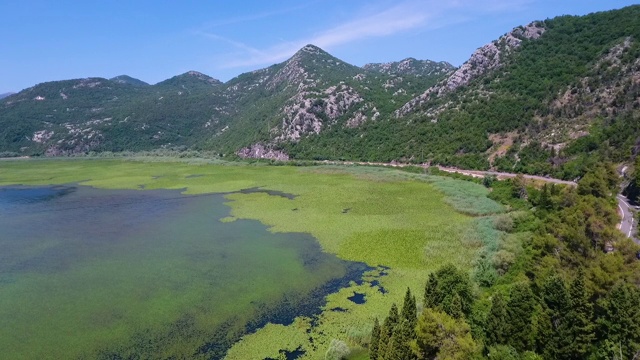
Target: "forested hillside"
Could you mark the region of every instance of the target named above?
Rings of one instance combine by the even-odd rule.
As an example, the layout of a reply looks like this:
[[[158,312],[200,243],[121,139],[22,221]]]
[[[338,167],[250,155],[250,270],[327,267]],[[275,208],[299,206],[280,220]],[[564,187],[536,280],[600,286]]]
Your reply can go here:
[[[442,164],[485,169],[491,166],[501,170],[543,173],[572,179],[583,174],[588,165],[604,159],[620,161],[635,154],[640,97],[640,5],[619,10],[593,14],[584,17],[566,16],[535,23],[512,31],[493,43],[481,48],[452,76],[405,105],[391,118],[369,123],[355,130],[329,132],[289,145],[288,149],[295,158],[330,157],[336,147],[341,156],[347,159],[415,162],[430,161]]]
[[[485,245],[484,252],[471,275],[451,265],[446,265],[425,279],[424,290],[418,293],[407,292],[404,299],[396,299],[400,307],[393,305],[385,319],[375,320],[369,345],[370,359],[531,359],[637,359],[640,355],[640,264],[637,258],[639,247],[616,229],[618,218],[614,199],[618,190],[618,176],[610,164],[602,164],[591,169],[578,184],[577,188],[552,185],[537,187],[517,178],[503,182],[484,182],[493,187],[492,197],[517,211],[502,215],[494,220],[496,228],[504,232],[495,249]]]
[[[564,16],[517,27],[491,43],[481,47],[457,70],[448,63],[411,59],[383,64],[369,64],[361,68],[345,63],[313,45],[305,46],[286,62],[242,75],[224,83],[194,71],[151,85],[124,75],[110,80],[95,78],[42,83],[0,101],[0,150],[6,155],[62,155],[95,151],[150,150],[160,148],[211,150],[222,154],[275,159],[293,159],[427,162],[471,168],[546,174],[571,180],[582,176],[590,166],[603,160],[627,161],[637,152],[640,129],[640,5],[583,16]]]

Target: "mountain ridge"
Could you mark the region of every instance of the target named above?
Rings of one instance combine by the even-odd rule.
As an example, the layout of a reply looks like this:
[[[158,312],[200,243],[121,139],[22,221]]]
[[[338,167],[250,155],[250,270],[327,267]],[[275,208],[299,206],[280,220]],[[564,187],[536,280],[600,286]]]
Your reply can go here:
[[[622,147],[629,150],[635,130],[623,136],[614,119],[623,119],[628,126],[637,115],[640,45],[640,5],[583,16],[565,16],[520,26],[474,52],[468,61],[456,69],[447,63],[407,58],[398,62],[353,66],[312,45],[305,45],[287,61],[240,75],[224,83],[198,72],[191,71],[149,86],[136,86],[100,77],[39,84],[0,102],[0,152],[64,155],[76,152],[138,150],[181,147],[208,150],[245,157],[292,159],[427,162],[464,167],[553,174],[562,177],[578,176],[589,161],[586,155],[594,146],[604,152],[605,133],[615,131]],[[624,151],[614,149],[616,159],[622,159]],[[582,142],[596,142],[585,147]]]

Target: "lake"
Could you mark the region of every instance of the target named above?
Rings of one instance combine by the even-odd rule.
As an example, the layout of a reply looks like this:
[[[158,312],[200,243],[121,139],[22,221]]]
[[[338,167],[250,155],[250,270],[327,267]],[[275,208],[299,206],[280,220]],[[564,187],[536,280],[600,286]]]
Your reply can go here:
[[[154,358],[221,358],[229,347],[243,335],[271,322],[288,324],[295,316],[316,314],[324,303],[324,296],[348,285],[350,280],[359,280],[367,267],[361,263],[344,261],[322,251],[313,236],[300,233],[271,233],[260,222],[251,220],[219,221],[230,215],[223,194],[184,196],[179,191],[157,190],[106,190],[70,185],[41,187],[0,187],[0,351],[6,359],[56,359],[85,358],[89,359]]]

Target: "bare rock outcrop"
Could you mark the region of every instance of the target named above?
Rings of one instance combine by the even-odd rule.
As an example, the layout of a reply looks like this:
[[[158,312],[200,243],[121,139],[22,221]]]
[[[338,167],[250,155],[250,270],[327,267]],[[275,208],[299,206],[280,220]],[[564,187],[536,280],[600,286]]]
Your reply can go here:
[[[267,159],[283,161],[289,160],[289,156],[284,152],[280,150],[276,150],[270,145],[266,145],[261,143],[257,143],[247,147],[243,148],[237,151],[236,155],[242,158],[248,158]]]

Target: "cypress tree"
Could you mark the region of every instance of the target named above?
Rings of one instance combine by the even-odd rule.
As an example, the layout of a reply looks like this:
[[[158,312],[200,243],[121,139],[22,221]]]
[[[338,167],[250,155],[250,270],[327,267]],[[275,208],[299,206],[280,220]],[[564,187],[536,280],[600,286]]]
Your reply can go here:
[[[499,293],[493,296],[491,306],[486,323],[486,332],[487,346],[505,344],[508,337],[507,314],[506,304],[501,294]]]
[[[388,347],[390,340],[391,340],[387,330],[384,324],[380,327],[380,334],[378,342],[377,351],[377,357],[370,357],[371,360],[384,360]]]
[[[387,336],[388,338],[392,338],[391,337],[395,328],[398,325],[399,321],[399,315],[397,306],[394,302],[390,309],[388,317],[385,319],[384,326],[385,330],[386,328]]]
[[[393,340],[392,336],[395,329],[399,322],[399,315],[397,306],[394,302],[390,309],[389,313],[382,326],[380,332],[380,338],[378,348],[378,358],[384,360],[388,358],[388,354],[390,353]]]
[[[416,301],[415,297],[411,293],[410,288],[407,288],[401,313],[401,318],[407,320],[412,328],[415,328],[417,321],[417,308]]]
[[[415,328],[414,330],[407,319],[401,319],[400,323],[396,327],[393,333],[390,347],[385,360],[410,360],[415,358],[415,357],[411,349],[410,343],[414,338]]]
[[[436,295],[438,287],[438,281],[436,275],[433,273],[431,273],[428,278],[425,288],[424,299],[424,308],[434,308],[437,306],[437,302]]]
[[[564,358],[573,359],[581,359],[585,358],[589,351],[592,343],[595,337],[595,326],[592,320],[593,314],[593,309],[590,300],[590,295],[585,285],[584,279],[584,275],[581,271],[571,285],[569,290],[570,300],[570,308],[566,316],[566,334],[561,335],[565,340],[560,356]]]
[[[507,304],[507,320],[509,337],[506,344],[513,346],[519,352],[521,352],[532,349],[532,317],[535,305],[533,294],[528,283],[518,283],[512,288],[510,298]]]
[[[378,357],[378,352],[380,340],[381,330],[379,322],[377,316],[374,321],[374,323],[371,335],[371,339],[369,347],[369,353],[370,359],[372,359],[376,360]]]
[[[559,276],[552,276],[547,278],[542,287],[541,295],[544,305],[544,314],[540,314],[537,324],[536,337],[537,350],[548,358],[557,358],[565,351],[561,349],[566,345],[567,330],[568,326],[566,319],[567,313],[569,309],[569,295],[564,281]]]

